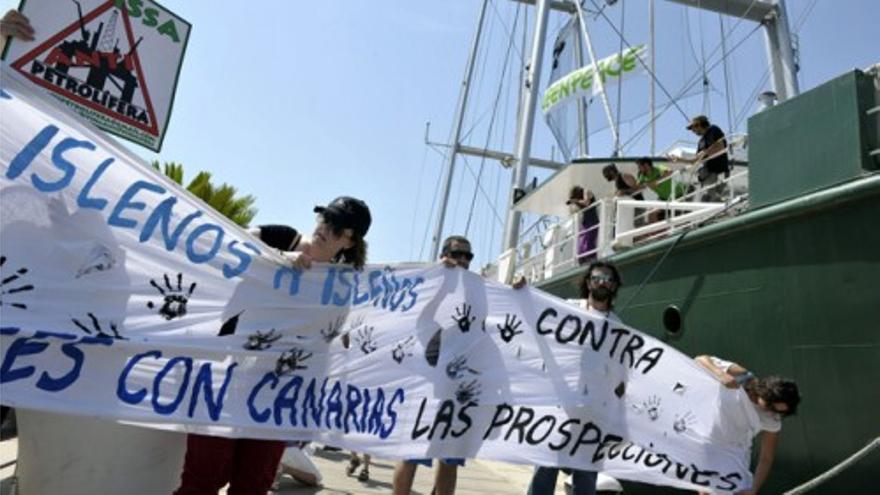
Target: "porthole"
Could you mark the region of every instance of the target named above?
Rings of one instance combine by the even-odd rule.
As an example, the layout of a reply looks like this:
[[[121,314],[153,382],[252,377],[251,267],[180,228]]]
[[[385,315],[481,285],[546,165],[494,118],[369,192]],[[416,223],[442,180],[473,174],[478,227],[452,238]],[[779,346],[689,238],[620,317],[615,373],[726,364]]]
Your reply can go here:
[[[670,305],[664,310],[662,318],[664,327],[667,333],[673,336],[677,336],[681,333],[683,325],[683,318],[680,309],[674,305]]]

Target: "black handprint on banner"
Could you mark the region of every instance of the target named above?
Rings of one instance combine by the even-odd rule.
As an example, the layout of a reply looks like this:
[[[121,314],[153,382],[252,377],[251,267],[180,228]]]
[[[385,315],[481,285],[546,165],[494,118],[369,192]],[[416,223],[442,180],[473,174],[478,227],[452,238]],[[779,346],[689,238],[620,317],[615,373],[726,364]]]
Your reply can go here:
[[[189,299],[196,287],[196,281],[189,286],[188,291],[184,291],[182,273],[178,273],[176,288],[172,286],[168,274],[164,274],[165,289],[164,289],[151,278],[150,283],[163,297],[163,303],[158,313],[168,320],[185,316],[187,313],[187,304]],[[155,306],[152,301],[147,303],[147,307],[153,309]]]
[[[510,314],[506,314],[504,325],[500,324],[496,325],[499,329],[502,340],[507,343],[510,343],[516,335],[523,333],[523,331],[518,329],[521,325],[523,321],[517,321],[516,315]]]
[[[79,328],[87,334],[91,335],[94,333],[97,337],[111,338],[123,340],[128,340],[119,334],[117,326],[113,321],[109,322],[109,328],[113,335],[104,332],[96,316],[91,312],[87,314],[92,324],[92,330],[75,318],[71,318],[71,321]]]
[[[676,414],[673,424],[673,430],[677,433],[683,433],[689,429],[696,421],[696,417],[690,410],[682,414]]]
[[[4,303],[3,300],[7,295],[24,292],[32,291],[35,287],[30,284],[19,285],[15,287],[8,287],[6,285],[16,281],[23,282],[19,279],[28,273],[28,268],[21,267],[12,274],[7,276],[4,273],[0,282],[0,307],[5,305],[21,309],[27,309],[27,305],[20,302],[8,302]],[[0,273],[2,273],[2,267],[6,264],[6,256],[0,256]]]
[[[334,321],[328,322],[327,327],[321,329],[320,333],[326,342],[329,343],[338,336],[340,335],[342,326],[343,326],[345,319],[344,317],[339,317]]]
[[[265,350],[270,348],[274,342],[280,339],[282,335],[277,333],[274,328],[265,333],[258,331],[254,334],[248,336],[247,341],[244,345],[244,348],[250,350]]]
[[[378,348],[373,338],[374,327],[366,326],[359,330],[354,338],[354,342],[365,355],[373,352]]]
[[[302,364],[312,356],[312,353],[309,353],[297,347],[292,347],[281,354],[276,363],[275,374],[279,376],[298,370],[302,370],[307,369],[307,365]]]
[[[397,363],[401,363],[407,357],[412,356],[412,350],[411,350],[415,343],[415,336],[410,336],[396,343],[392,350],[392,357]]]
[[[475,379],[468,382],[459,382],[455,392],[455,397],[457,402],[462,405],[471,404],[478,405],[478,400],[481,393],[481,387],[478,381]]]
[[[648,417],[651,421],[655,421],[659,418],[661,410],[661,400],[657,395],[653,395],[643,402],[641,406],[641,410],[645,411]]]
[[[460,330],[464,333],[469,332],[471,324],[476,320],[477,317],[471,316],[472,306],[462,302],[462,305],[455,308],[455,315],[451,317],[457,323]]]
[[[464,376],[465,372],[468,372],[473,375],[479,375],[480,373],[476,370],[467,366],[467,360],[465,356],[458,356],[446,365],[446,373],[449,378],[455,380]]]

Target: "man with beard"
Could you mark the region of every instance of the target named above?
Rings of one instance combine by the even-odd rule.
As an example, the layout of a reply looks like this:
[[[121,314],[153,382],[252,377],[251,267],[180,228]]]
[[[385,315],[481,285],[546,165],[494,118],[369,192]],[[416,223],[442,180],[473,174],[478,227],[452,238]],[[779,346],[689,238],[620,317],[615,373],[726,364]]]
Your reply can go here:
[[[619,321],[618,317],[612,311],[614,299],[621,284],[621,280],[618,270],[613,264],[602,261],[595,261],[589,265],[580,285],[581,300],[579,304],[582,308],[592,312],[599,312],[604,318]],[[559,468],[539,466],[535,471],[528,490],[528,495],[553,495],[555,491]],[[572,495],[594,495],[596,491],[597,472],[573,469],[562,469],[566,472],[570,472],[572,476]]]

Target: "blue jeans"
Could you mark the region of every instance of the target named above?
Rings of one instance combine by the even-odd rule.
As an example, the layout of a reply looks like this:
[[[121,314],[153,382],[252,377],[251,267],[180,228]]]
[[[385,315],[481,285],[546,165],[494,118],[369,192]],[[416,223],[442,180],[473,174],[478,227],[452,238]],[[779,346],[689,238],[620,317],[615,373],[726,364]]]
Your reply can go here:
[[[559,472],[559,468],[547,467],[537,467],[535,471],[527,492],[528,495],[553,495],[555,491],[557,478]],[[572,470],[572,495],[595,495],[597,473],[592,471],[576,470]]]

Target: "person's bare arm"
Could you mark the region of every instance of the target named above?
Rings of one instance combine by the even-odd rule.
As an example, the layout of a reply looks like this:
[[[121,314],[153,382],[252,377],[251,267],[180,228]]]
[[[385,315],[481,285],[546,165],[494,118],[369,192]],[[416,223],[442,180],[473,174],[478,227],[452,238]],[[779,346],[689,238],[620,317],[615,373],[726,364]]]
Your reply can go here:
[[[774,461],[776,448],[779,440],[780,432],[771,432],[765,431],[761,433],[761,442],[759,460],[755,470],[752,488],[748,491],[743,493],[750,495],[757,494],[768,477]]]
[[[713,363],[710,356],[706,355],[700,355],[695,358],[695,361],[712,374],[726,387],[734,389],[740,387],[736,377],[750,373],[749,371],[736,363],[732,363],[730,367],[726,370],[720,368]]]
[[[638,187],[638,183],[633,175],[628,173],[624,173],[622,176],[625,183],[628,187],[630,189],[634,189]]]
[[[697,154],[695,161],[701,162],[707,159],[712,157],[717,154],[726,149],[727,146],[725,137],[722,134],[722,136],[706,148]]]

